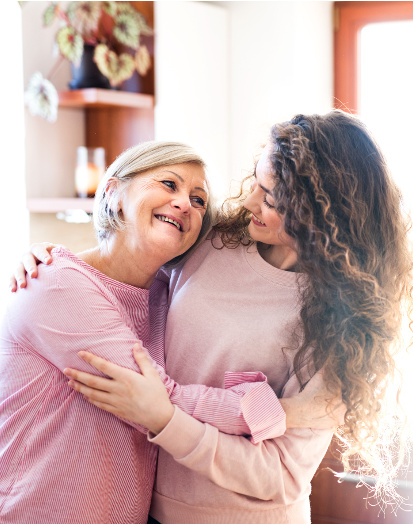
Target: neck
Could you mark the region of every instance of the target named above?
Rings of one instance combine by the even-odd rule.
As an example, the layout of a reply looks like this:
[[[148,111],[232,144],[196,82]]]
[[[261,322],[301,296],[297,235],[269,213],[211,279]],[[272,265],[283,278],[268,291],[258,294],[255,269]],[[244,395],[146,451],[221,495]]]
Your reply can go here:
[[[144,289],[149,289],[159,269],[166,261],[155,261],[153,256],[148,256],[148,253],[144,253],[136,247],[133,248],[126,246],[124,242],[120,242],[115,238],[111,238],[107,240],[102,241],[100,245],[90,250],[82,252],[77,255],[82,260],[102,273],[115,280],[136,287]]]
[[[295,267],[297,262],[297,254],[295,250],[285,245],[281,246],[271,246],[264,244],[258,244],[258,250],[262,258],[268,263],[274,267],[282,270],[289,271],[295,271]]]

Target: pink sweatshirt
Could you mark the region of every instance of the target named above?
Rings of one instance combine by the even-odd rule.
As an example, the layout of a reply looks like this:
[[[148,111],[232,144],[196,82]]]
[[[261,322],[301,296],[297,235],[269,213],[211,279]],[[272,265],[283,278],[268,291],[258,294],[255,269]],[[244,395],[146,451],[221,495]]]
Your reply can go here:
[[[259,368],[265,373],[277,394],[291,397],[300,391],[292,363],[300,335],[297,274],[276,269],[262,259],[255,247],[217,250],[207,240],[186,263],[182,269],[173,273],[170,288],[170,305],[166,333],[166,371],[182,384],[199,383],[223,388],[222,370],[241,371]],[[172,420],[160,434],[149,439],[160,446],[156,481],[150,514],[162,524],[277,524],[282,523],[297,524],[310,523],[309,493],[311,480],[328,447],[333,432],[305,429],[287,430],[283,436],[255,444],[245,437],[224,434],[218,429],[196,420],[176,407]]]
[[[258,440],[270,434],[283,432],[285,422],[271,388],[265,383],[237,385],[229,390],[217,390],[203,386],[180,386],[170,379],[159,366],[164,362],[164,331],[167,309],[167,290],[164,282],[156,281],[149,292],[112,280],[89,266],[68,251],[54,250],[53,265],[40,267],[38,279],[29,281],[27,289],[13,295],[0,331],[0,523],[9,524],[146,524],[155,473],[157,449],[134,427],[86,402],[83,397],[69,388],[62,370],[68,366],[91,372],[97,372],[78,357],[77,351],[85,349],[127,368],[137,369],[132,354],[132,345],[140,338],[157,362],[172,401],[185,411],[226,431],[239,434],[253,432]],[[234,375],[227,374],[226,380],[232,385],[241,381],[263,379],[259,372]],[[269,422],[262,416],[270,409]]]

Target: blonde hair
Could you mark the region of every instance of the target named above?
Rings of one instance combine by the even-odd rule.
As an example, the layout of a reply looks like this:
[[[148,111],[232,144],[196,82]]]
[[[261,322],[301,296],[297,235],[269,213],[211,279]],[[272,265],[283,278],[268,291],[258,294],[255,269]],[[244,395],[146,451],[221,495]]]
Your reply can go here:
[[[125,225],[118,204],[123,193],[127,190],[134,178],[151,170],[159,167],[185,163],[199,165],[205,170],[206,164],[193,148],[183,143],[164,141],[148,141],[132,147],[121,153],[108,168],[96,191],[93,217],[99,243],[108,238],[116,231],[123,229]],[[214,207],[211,202],[212,198],[210,195],[208,205],[204,216],[200,233],[196,242],[188,251],[168,262],[166,266],[171,267],[183,262],[202,241],[212,227],[214,219]],[[112,178],[118,181],[111,192],[107,192],[107,182]],[[207,186],[210,194],[210,184],[206,178]]]

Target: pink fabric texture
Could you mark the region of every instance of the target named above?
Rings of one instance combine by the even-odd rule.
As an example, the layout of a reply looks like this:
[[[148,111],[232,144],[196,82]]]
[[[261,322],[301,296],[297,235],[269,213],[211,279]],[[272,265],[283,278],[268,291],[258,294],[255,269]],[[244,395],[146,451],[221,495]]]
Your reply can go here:
[[[56,524],[133,524],[146,523],[155,473],[157,449],[136,427],[87,403],[82,396],[70,389],[62,371],[67,366],[95,373],[94,369],[78,357],[78,351],[87,350],[125,367],[137,370],[132,354],[132,346],[139,338],[148,350],[162,376],[173,402],[182,410],[216,426],[222,431],[242,435],[256,432],[254,439],[258,441],[266,435],[283,433],[285,426],[285,417],[271,388],[260,372],[228,374],[232,389],[217,389],[201,385],[179,386],[164,373],[164,331],[168,306],[166,284],[158,279],[148,291],[117,282],[90,267],[68,251],[61,249],[53,251],[53,265],[40,267],[38,279],[29,281],[27,288],[12,296],[0,333],[0,520],[4,524],[52,522]],[[269,407],[269,425],[262,410],[252,413],[254,404],[263,400]]]
[[[241,372],[251,369],[261,369],[278,395],[288,397],[299,393],[299,383],[293,369],[293,359],[302,335],[299,323],[299,285],[306,285],[303,276],[273,268],[261,258],[255,246],[217,249],[207,240],[185,264],[183,268],[173,273],[170,285],[170,306],[166,330],[166,371],[181,383],[199,382],[214,387],[223,387],[223,371]],[[176,407],[172,420],[160,434],[147,436],[160,447],[155,487],[150,514],[162,524],[220,524],[245,523],[276,524],[310,524],[309,492],[311,480],[328,447],[333,432],[304,429],[287,430],[282,436],[255,444],[245,437],[225,434],[218,429],[194,419]],[[305,362],[302,371],[305,379],[310,377]],[[323,380],[318,374],[313,380]],[[221,248],[217,239],[213,242]],[[180,365],[185,358],[185,366]]]

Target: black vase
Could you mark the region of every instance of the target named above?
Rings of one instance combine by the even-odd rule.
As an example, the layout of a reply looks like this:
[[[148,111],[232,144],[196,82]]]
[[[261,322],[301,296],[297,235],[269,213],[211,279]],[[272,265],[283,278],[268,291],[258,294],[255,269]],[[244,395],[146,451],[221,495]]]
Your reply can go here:
[[[80,66],[71,65],[72,73],[72,79],[69,83],[70,90],[86,88],[97,88],[112,89],[108,78],[101,73],[93,59],[94,56],[95,46],[85,44]]]

